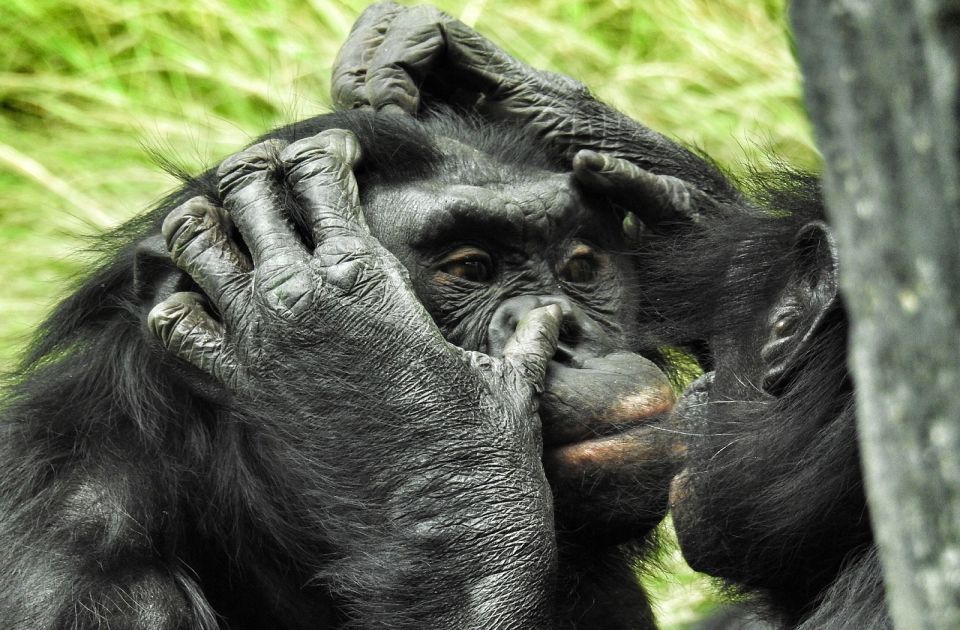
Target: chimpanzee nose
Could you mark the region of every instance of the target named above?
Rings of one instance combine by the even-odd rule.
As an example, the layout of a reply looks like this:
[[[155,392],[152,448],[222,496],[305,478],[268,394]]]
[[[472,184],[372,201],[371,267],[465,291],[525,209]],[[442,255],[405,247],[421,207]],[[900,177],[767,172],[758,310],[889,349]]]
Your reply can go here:
[[[495,312],[488,329],[487,352],[492,356],[498,357],[503,355],[505,345],[516,329],[518,323],[528,313],[535,308],[555,304],[560,306],[563,314],[558,349],[553,359],[578,368],[582,360],[591,357],[602,356],[614,350],[614,343],[607,333],[575,303],[565,296],[559,295],[525,295],[511,298],[503,302]]]

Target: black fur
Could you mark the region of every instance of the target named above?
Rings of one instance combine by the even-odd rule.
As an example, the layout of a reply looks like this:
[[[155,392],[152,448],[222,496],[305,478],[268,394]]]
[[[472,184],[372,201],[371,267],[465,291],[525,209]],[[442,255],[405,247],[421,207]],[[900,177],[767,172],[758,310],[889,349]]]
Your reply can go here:
[[[683,553],[693,568],[723,579],[730,587],[750,593],[789,628],[887,628],[880,569],[865,500],[856,431],[853,392],[847,361],[848,319],[841,300],[836,298],[814,330],[813,342],[805,346],[781,381],[773,387],[762,380],[767,365],[759,352],[771,333],[769,314],[795,279],[809,252],[794,245],[803,226],[826,220],[816,178],[788,173],[758,178],[746,186],[758,201],[755,207],[724,208],[698,226],[676,227],[652,241],[640,258],[647,316],[664,321],[672,339],[703,339],[709,348],[714,380],[695,385],[677,409],[686,449],[684,476],[673,492],[674,516]]]

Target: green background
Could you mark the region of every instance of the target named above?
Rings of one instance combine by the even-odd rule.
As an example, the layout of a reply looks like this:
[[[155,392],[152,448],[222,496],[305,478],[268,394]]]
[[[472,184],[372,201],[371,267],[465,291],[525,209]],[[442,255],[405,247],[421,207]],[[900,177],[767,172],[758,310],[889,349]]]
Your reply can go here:
[[[5,0],[0,6],[0,274],[0,370],[10,369],[33,327],[51,305],[63,297],[90,257],[83,252],[92,236],[148,207],[178,184],[157,166],[158,155],[194,173],[212,164],[271,127],[329,109],[328,84],[331,62],[356,17],[367,3],[320,0],[229,1]],[[782,0],[674,0],[642,1],[526,0],[436,3],[532,65],[566,73],[583,81],[596,95],[656,129],[706,151],[733,173],[778,158],[796,166],[815,169],[819,163],[802,106],[799,75],[791,54]],[[662,560],[666,571],[647,579],[658,598],[661,623],[667,628],[680,628],[712,605],[709,589],[668,551]]]

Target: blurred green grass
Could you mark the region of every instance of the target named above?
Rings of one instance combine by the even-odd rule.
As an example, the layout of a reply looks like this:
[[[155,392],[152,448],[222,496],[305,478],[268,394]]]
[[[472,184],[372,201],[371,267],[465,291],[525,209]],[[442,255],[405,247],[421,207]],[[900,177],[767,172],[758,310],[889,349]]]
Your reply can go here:
[[[30,331],[45,311],[68,291],[70,281],[83,267],[83,236],[96,234],[147,207],[177,184],[151,161],[148,148],[191,171],[198,171],[273,126],[327,110],[329,69],[337,49],[366,1],[328,0],[162,0],[6,0],[0,7],[0,273],[5,283],[0,298],[0,370],[9,369]],[[819,163],[802,107],[798,72],[790,53],[782,0],[664,0],[652,2],[616,0],[436,1],[528,63],[572,75],[587,84],[598,96],[658,130],[703,149],[733,171],[773,153],[802,168]],[[682,628],[711,602],[701,582],[669,557],[664,560],[673,576],[651,578],[665,628]]]

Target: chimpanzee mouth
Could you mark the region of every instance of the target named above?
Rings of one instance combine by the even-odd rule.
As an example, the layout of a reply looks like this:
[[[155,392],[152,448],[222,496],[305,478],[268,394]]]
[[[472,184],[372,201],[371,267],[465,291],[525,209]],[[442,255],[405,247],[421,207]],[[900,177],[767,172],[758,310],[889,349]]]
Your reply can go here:
[[[617,352],[600,356],[585,356],[575,363],[563,352],[548,365],[544,391],[540,399],[540,412],[543,428],[543,440],[546,456],[562,466],[597,465],[605,468],[619,461],[635,460],[645,457],[656,457],[663,428],[656,426],[668,419],[677,399],[669,381],[661,369],[648,359],[637,353]]]
[[[661,452],[666,441],[663,425],[670,416],[672,396],[655,412],[634,416],[628,420],[619,420],[615,422],[590,422],[579,435],[561,442],[549,439],[549,433],[544,433],[545,457],[553,462],[553,466],[559,466],[574,470],[600,467],[621,466],[644,459],[650,460],[672,457],[672,453]]]
[[[579,435],[572,439],[555,443],[559,446],[566,444],[586,442],[619,436],[632,431],[645,428],[662,423],[670,416],[675,402],[672,396],[658,401],[653,405],[648,401],[626,401],[622,402],[624,409],[610,416],[599,418],[593,418],[584,423]]]

